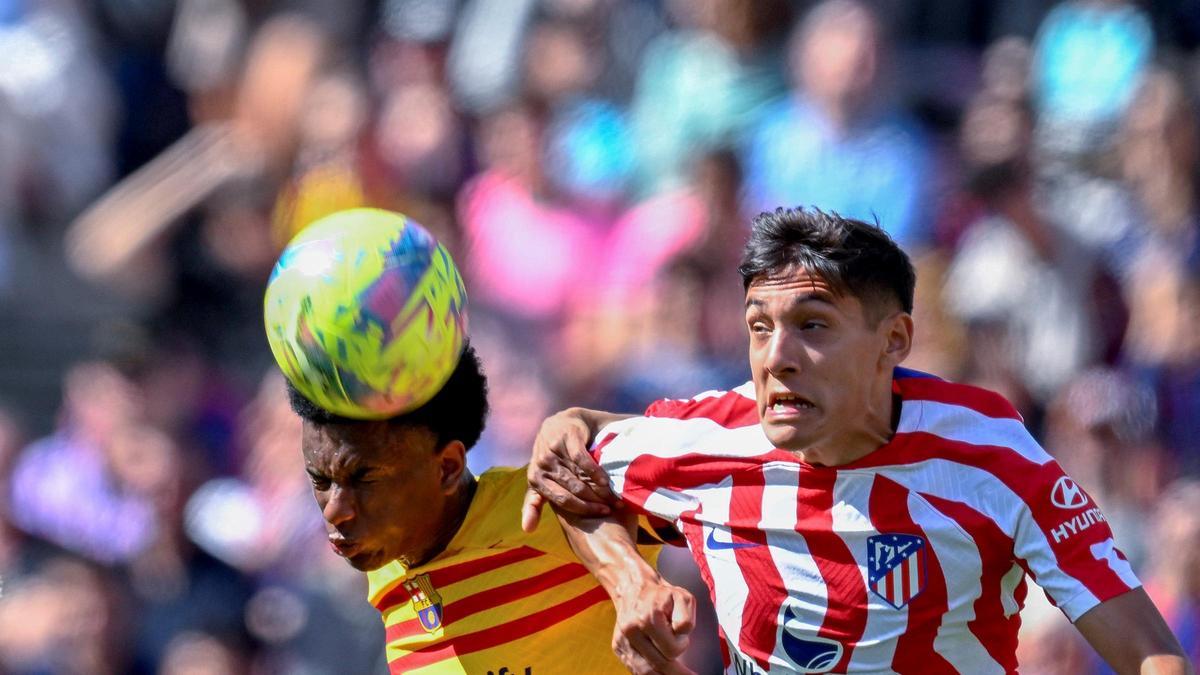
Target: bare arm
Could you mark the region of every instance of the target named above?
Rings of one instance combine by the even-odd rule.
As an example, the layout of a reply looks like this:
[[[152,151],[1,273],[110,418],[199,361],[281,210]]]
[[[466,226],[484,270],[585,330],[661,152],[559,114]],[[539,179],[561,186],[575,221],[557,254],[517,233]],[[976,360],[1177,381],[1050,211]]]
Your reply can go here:
[[[536,527],[542,505],[549,501],[559,511],[582,516],[598,517],[608,515],[619,500],[610,490],[608,477],[587,452],[595,436],[604,426],[633,416],[626,414],[618,414],[575,407],[561,411],[544,421],[535,440],[532,457],[527,472],[530,488],[527,492],[522,512],[522,528],[531,533]]]
[[[1162,617],[1145,592],[1139,588],[1106,601],[1085,613],[1075,622],[1076,627],[1114,671],[1121,675],[1194,675],[1195,671],[1189,664],[1180,645]]]
[[[613,635],[613,650],[624,665],[636,674],[662,673],[672,675],[692,673],[676,659],[686,650],[695,619],[694,597],[686,590],[668,583],[639,555],[635,544],[636,518],[632,513],[622,510],[606,518],[583,518],[559,512],[559,519],[567,539],[580,560],[612,598],[618,616]]]

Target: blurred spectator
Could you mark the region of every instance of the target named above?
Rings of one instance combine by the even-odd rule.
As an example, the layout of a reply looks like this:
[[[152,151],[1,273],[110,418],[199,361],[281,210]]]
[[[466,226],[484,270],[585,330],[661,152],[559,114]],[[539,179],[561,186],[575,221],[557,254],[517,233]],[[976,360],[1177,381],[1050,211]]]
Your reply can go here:
[[[688,175],[687,160],[703,152],[737,142],[757,119],[763,105],[782,91],[784,84],[771,42],[779,28],[786,24],[786,6],[772,0],[673,0],[667,4],[680,29],[660,35],[647,49],[631,108],[634,139],[639,164],[637,193],[644,195],[663,188],[678,187]]]
[[[1119,371],[1095,367],[1081,374],[1065,385],[1050,407],[1045,427],[1045,447],[1081,485],[1085,485],[1092,497],[1103,510],[1121,548],[1135,569],[1140,569],[1152,547],[1140,534],[1173,468],[1153,436],[1157,413],[1157,404],[1153,390]]]
[[[1039,140],[1050,152],[1076,154],[1091,151],[1106,143],[1132,98],[1154,49],[1154,38],[1148,18],[1134,3],[1123,0],[1074,0],[1057,5],[1048,15],[1040,28],[1035,44],[1031,77],[1035,102],[1039,113]]]
[[[56,557],[45,563],[37,573],[5,588],[5,599],[0,604],[0,662],[16,673],[49,673],[80,674],[121,672],[126,671],[128,655],[123,640],[127,611],[116,592],[118,588],[110,575],[91,565],[69,557]]]
[[[185,0],[175,2],[0,0],[0,302],[10,327],[0,337],[0,398],[41,410],[14,422],[0,411],[0,672],[264,673],[383,672],[383,628],[358,576],[329,552],[300,461],[298,431],[262,338],[261,292],[280,245],[318,216],[360,203],[402,211],[432,230],[456,257],[472,293],[472,342],[490,356],[493,416],[470,467],[523,463],[542,415],[572,403],[637,410],[651,398],[744,382],[743,293],[736,269],[750,215],[779,206],[812,205],[879,222],[911,250],[918,270],[916,347],[906,365],[1000,390],[1107,512],[1122,546],[1190,651],[1197,653],[1193,477],[1200,474],[1200,266],[1195,3],[1094,0],[989,2],[824,0],[383,0],[376,2]],[[1022,614],[1022,673],[1103,673],[1059,611],[1035,591]],[[720,643],[703,603],[688,662],[701,673],[718,672]],[[107,362],[77,363],[83,338],[102,325]],[[695,570],[664,555],[663,569],[696,590]],[[60,423],[50,424],[62,388]]]
[[[473,297],[500,313],[535,326],[548,327],[546,322],[561,318],[568,302],[589,282],[592,271],[580,264],[596,246],[597,230],[551,191],[543,163],[546,114],[532,103],[523,103],[491,115],[482,123],[481,142],[485,170],[465,185],[458,204],[466,243],[466,270]]]
[[[1193,480],[1180,480],[1170,486],[1161,496],[1158,509],[1152,520],[1153,525],[1151,537],[1155,545],[1151,548],[1148,568],[1144,576],[1147,590],[1194,663],[1200,663],[1200,482]]]
[[[12,473],[11,506],[14,522],[23,530],[101,563],[129,562],[148,547],[158,526],[156,511],[146,495],[138,493],[119,471],[121,435],[139,423],[144,403],[135,384],[106,363],[89,363],[76,366],[67,376],[61,427],[55,434],[34,442],[23,451]]]
[[[1091,301],[1097,275],[1093,255],[1049,222],[1036,202],[1030,164],[1030,119],[1021,104],[985,94],[974,101],[964,117],[961,140],[969,184],[984,206],[984,215],[964,232],[946,279],[948,307],[974,331],[992,332],[1000,350],[979,355],[979,366],[993,372],[975,374],[992,383],[1012,378],[1043,403],[1075,373],[1098,356],[1103,345]]]
[[[814,7],[795,31],[787,53],[795,90],[768,108],[751,134],[747,170],[750,205],[757,210],[770,210],[780,205],[813,204],[845,216],[877,221],[904,247],[920,247],[930,235],[924,214],[926,184],[932,173],[927,142],[913,121],[890,104],[880,81],[881,64],[885,63],[882,28],[870,7],[856,0],[829,0]]]

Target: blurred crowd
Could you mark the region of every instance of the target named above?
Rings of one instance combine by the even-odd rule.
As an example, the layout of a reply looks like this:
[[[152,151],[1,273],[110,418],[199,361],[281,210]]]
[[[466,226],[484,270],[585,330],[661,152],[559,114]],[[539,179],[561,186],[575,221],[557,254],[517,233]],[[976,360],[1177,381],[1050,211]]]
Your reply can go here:
[[[916,348],[908,366],[1000,391],[1018,406],[1034,433],[1107,512],[1120,544],[1189,653],[1200,659],[1200,96],[1200,0],[1037,0],[341,0],[0,0],[0,316],[32,305],[45,333],[86,331],[88,348],[63,356],[58,410],[22,407],[22,352],[0,361],[0,524],[0,673],[370,673],[384,670],[382,622],[365,600],[365,580],[331,553],[299,458],[299,422],[289,409],[261,329],[261,298],[273,261],[287,240],[317,216],[364,204],[403,211],[446,243],[468,279],[472,337],[490,377],[492,412],[484,438],[469,454],[472,469],[523,464],[541,419],[567,404],[635,412],[652,400],[736,385],[748,379],[738,258],[752,215],[777,206],[810,205],[879,223],[911,253],[918,268]],[[1035,587],[1023,615],[1022,673],[1107,672]],[[65,304],[38,300],[59,270],[113,309],[81,329]],[[703,614],[688,659],[701,674],[720,671],[715,626]],[[686,555],[666,555],[667,574],[706,597]]]

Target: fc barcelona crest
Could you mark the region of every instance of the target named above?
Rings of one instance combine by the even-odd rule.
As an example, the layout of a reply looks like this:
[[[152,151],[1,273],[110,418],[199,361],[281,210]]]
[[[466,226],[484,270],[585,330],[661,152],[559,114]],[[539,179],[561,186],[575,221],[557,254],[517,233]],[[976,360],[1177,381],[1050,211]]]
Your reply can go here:
[[[422,574],[403,582],[404,587],[410,594],[412,604],[421,625],[425,631],[432,633],[442,628],[442,599],[433,586],[427,574]]]
[[[885,533],[868,538],[868,574],[870,590],[896,609],[902,609],[923,590],[926,573],[926,541],[917,535]]]

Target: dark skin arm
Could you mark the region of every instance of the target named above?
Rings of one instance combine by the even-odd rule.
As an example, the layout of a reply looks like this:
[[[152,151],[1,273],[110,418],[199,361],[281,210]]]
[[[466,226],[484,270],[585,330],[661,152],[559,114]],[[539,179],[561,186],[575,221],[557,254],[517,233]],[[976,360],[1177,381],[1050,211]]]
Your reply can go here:
[[[587,452],[597,432],[607,425],[631,416],[578,408],[569,408],[545,420],[536,439],[527,475],[530,485],[522,511],[522,528],[528,532],[536,528],[543,503],[551,503],[565,534],[577,557],[611,596],[617,615],[612,644],[614,652],[631,673],[680,675],[692,672],[676,660],[688,648],[688,636],[694,625],[695,600],[688,591],[668,583],[641,556],[636,548],[637,516],[620,508],[618,497],[610,490],[608,477]]]
[[[685,675],[693,672],[677,660],[690,643],[688,635],[695,625],[695,600],[689,591],[666,582],[639,554],[635,544],[637,522],[634,515],[623,510],[603,518],[585,518],[559,513],[560,524],[576,555],[612,598],[617,616],[612,642],[614,652],[629,671],[638,675]]]

